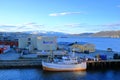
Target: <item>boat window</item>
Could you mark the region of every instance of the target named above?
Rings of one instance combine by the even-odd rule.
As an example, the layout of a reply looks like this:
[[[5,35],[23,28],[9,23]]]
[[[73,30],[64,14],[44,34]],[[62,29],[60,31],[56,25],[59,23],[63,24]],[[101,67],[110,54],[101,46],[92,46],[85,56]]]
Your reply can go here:
[[[67,60],[71,60],[69,59],[64,59]]]

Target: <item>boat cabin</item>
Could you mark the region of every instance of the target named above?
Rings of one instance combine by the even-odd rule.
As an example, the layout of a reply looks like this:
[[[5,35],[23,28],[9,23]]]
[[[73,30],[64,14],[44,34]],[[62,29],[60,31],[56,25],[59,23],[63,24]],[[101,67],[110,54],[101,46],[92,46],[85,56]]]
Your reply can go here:
[[[62,59],[63,63],[68,64],[73,64],[78,63],[77,57],[72,58],[74,57],[67,57],[66,56],[62,57]]]

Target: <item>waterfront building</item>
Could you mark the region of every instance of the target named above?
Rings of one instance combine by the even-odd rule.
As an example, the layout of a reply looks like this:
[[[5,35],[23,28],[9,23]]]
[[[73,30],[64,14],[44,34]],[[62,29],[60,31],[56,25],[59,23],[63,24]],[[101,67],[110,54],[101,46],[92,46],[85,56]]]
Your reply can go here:
[[[57,46],[56,37],[48,36],[50,37],[46,36],[37,36],[33,35],[35,36],[31,35],[29,37],[23,38],[19,38],[18,40],[18,44],[19,42],[18,48],[23,49],[27,49],[30,51],[28,52],[36,51],[34,50],[41,52],[46,52],[52,50],[56,50],[57,48]]]
[[[27,44],[28,40],[28,38],[19,38],[18,41],[18,48],[21,48],[22,49],[27,47],[28,45],[27,46],[28,42]]]
[[[1,53],[5,53],[9,51],[10,51],[10,46],[8,45],[0,45],[0,55]]]
[[[18,42],[16,38],[14,38],[11,36],[0,36],[0,45],[9,45],[11,47],[16,46],[17,47],[18,46]]]
[[[95,45],[90,43],[84,42],[74,42],[76,43],[68,42],[59,42],[58,45],[58,49],[63,50],[72,51],[73,48],[75,52],[83,52],[87,53],[91,52],[95,52]]]
[[[87,53],[91,52],[95,52],[95,45],[90,43],[82,42],[77,42],[73,44],[72,47],[72,49],[73,47],[75,51],[78,52],[89,52]]]
[[[37,39],[37,49],[42,51],[42,50],[46,51],[49,50],[47,51],[52,50],[56,50],[57,48],[57,46],[56,37],[48,37],[42,36],[38,36]]]
[[[71,51],[69,50],[71,50],[71,46],[74,44],[70,42],[58,42],[58,49],[63,50]]]

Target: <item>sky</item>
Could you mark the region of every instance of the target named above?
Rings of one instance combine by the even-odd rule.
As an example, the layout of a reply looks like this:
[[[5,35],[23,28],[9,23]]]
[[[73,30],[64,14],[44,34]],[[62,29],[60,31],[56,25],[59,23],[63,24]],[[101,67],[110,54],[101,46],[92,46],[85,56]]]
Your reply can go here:
[[[45,32],[50,31],[68,33],[72,34],[87,33],[92,32],[92,33],[101,31],[120,30],[120,0],[0,0],[0,32],[13,32],[32,31],[38,31]]]

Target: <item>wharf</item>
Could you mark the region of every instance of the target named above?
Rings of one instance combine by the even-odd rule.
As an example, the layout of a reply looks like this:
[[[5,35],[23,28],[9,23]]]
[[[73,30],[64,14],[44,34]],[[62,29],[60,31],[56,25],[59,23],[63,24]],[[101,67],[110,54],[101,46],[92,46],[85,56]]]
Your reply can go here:
[[[17,60],[0,60],[0,68],[19,68],[19,67],[23,68],[28,67],[26,68],[33,67],[41,67],[41,61],[43,60],[39,59],[19,59]]]
[[[94,61],[87,61],[87,69],[89,70],[94,69],[92,70],[98,69],[96,70],[107,69],[120,69],[120,59],[116,59],[118,60],[108,60]]]
[[[41,68],[41,61],[46,58],[42,57],[38,57],[36,56],[38,55],[34,54],[23,55],[23,57],[24,58],[20,59],[20,54],[15,52],[16,51],[12,50],[10,52],[2,54],[0,54],[0,68],[17,68],[21,67],[23,68],[28,67],[26,68],[33,67],[37,67]],[[88,71],[90,69],[96,70],[95,69],[99,70],[97,69],[111,69],[115,68],[116,70],[116,68],[120,69],[120,59],[111,59],[111,58],[115,52],[108,52],[100,50],[98,50],[94,53],[86,54],[79,53],[75,55],[78,56],[82,57],[87,56],[94,56],[98,54],[96,53],[101,53],[103,56],[103,54],[108,55],[107,58],[108,56],[108,60],[92,61],[87,61],[87,67]],[[110,55],[110,59],[109,57]]]
[[[41,68],[41,63],[42,59],[37,58],[35,59],[25,59],[11,60],[0,60],[0,68],[23,68],[28,67],[26,68],[32,67],[36,67]],[[100,69],[98,70],[103,69],[120,69],[120,60],[104,60],[100,61],[87,61],[87,68],[88,70],[92,70],[93,68],[93,70],[98,69],[96,70]]]

